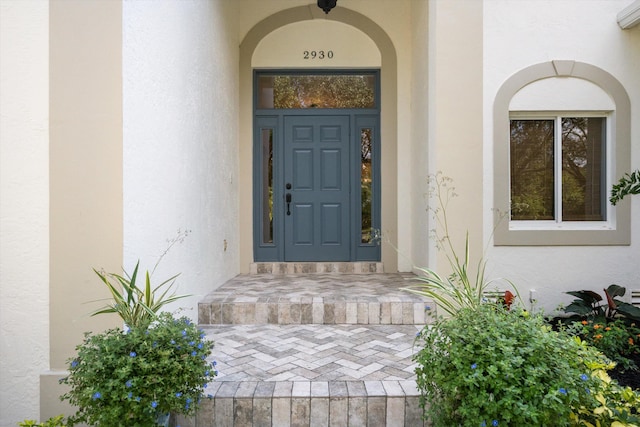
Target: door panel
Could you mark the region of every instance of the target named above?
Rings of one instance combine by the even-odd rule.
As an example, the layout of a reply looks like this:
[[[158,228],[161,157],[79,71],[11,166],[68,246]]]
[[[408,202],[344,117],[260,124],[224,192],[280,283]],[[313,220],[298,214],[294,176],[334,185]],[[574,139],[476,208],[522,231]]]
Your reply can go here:
[[[284,210],[289,213],[284,218],[285,244],[284,249],[286,261],[349,261],[351,241],[349,198],[349,116],[284,116],[284,182],[291,185],[290,189],[283,190],[291,195],[290,207]]]

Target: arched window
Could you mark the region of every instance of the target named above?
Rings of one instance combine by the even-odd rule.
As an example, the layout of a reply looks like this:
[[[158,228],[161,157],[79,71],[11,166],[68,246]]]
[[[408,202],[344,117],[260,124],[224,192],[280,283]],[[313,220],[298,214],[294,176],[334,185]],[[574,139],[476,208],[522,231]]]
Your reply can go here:
[[[630,104],[628,96],[621,84],[610,74],[592,65],[571,61],[553,61],[528,67],[509,78],[498,91],[494,106],[494,201],[496,228],[495,245],[624,245],[630,243],[630,211],[628,203],[614,208],[608,202],[609,189],[616,178],[629,170],[630,144]]]

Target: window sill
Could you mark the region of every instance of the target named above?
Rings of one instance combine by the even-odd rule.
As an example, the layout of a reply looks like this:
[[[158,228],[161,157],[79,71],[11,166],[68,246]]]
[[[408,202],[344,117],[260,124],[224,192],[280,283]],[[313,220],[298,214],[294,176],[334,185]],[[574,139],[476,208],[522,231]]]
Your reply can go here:
[[[495,231],[494,246],[626,246],[630,245],[630,233],[628,227],[613,227],[611,223],[601,224],[573,224],[565,223],[550,227],[554,223],[548,224],[536,224],[536,227],[523,224],[513,225],[504,220],[504,224],[499,224]]]
[[[592,231],[615,230],[615,224],[605,221],[592,221],[570,222],[540,221],[509,221],[509,231],[538,231],[542,230],[553,231],[563,231],[567,230],[584,231]]]

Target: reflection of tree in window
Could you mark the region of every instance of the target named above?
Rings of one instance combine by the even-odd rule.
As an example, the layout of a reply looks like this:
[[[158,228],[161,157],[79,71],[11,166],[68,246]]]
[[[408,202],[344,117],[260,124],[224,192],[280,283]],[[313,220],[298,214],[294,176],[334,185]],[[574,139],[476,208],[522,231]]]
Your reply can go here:
[[[273,129],[261,129],[262,145],[262,186],[263,184],[262,193],[263,198],[262,207],[262,243],[273,243]]]
[[[603,175],[605,117],[579,117],[561,118],[534,120],[525,119],[511,120],[511,219],[516,220],[562,220],[566,221],[603,220],[603,199],[601,190]],[[556,181],[555,162],[556,156],[561,156],[561,182]],[[561,194],[561,212],[556,212],[556,194]],[[561,130],[561,141],[556,141],[555,131],[559,125]],[[556,214],[561,214],[561,218],[556,218]]]
[[[274,108],[280,109],[297,108],[374,108],[373,76],[363,75],[284,75],[273,77]]]
[[[370,243],[372,239],[372,150],[372,129],[363,127],[360,131],[361,137],[361,217],[362,243]]]
[[[562,118],[562,203],[563,209],[562,216],[564,220],[603,220],[602,212],[601,181],[601,174],[604,122],[604,118],[594,118],[578,117],[578,118]]]
[[[554,120],[511,120],[511,202],[512,220],[518,220],[553,219],[554,215]]]

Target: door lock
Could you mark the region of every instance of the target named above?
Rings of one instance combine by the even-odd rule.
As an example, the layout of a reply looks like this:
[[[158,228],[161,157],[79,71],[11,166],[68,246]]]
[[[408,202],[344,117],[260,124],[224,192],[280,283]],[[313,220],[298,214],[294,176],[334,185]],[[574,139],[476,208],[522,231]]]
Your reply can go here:
[[[285,200],[287,204],[287,210],[286,214],[289,215],[291,215],[290,209],[290,205],[292,198],[291,193],[286,193],[285,198]]]

